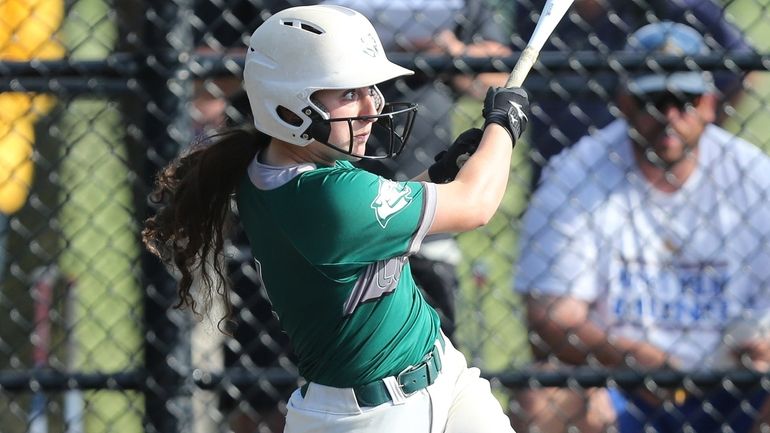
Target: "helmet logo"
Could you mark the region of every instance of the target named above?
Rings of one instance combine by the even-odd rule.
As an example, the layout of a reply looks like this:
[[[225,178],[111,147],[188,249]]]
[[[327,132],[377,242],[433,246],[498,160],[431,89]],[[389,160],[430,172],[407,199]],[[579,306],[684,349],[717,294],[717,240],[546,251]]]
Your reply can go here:
[[[413,198],[411,188],[405,183],[401,183],[380,178],[378,194],[371,204],[371,208],[375,210],[375,215],[382,228],[386,227],[390,219],[396,214],[405,208],[412,202]]]
[[[379,54],[378,44],[377,40],[373,34],[369,33],[365,36],[362,36],[361,41],[363,46],[362,51],[371,57],[377,57]]]

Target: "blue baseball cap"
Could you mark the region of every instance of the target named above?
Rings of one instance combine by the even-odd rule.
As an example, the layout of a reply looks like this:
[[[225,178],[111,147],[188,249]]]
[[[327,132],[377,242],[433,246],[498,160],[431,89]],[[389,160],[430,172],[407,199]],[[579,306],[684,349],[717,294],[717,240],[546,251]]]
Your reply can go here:
[[[639,29],[630,36],[625,48],[628,51],[641,51],[647,54],[661,53],[670,55],[689,56],[708,54],[709,50],[702,35],[694,29],[686,25],[667,21],[647,25]],[[690,72],[655,73],[632,76],[625,85],[632,94],[646,94],[667,91],[675,93],[703,94],[714,90],[713,77],[708,71],[694,71]]]

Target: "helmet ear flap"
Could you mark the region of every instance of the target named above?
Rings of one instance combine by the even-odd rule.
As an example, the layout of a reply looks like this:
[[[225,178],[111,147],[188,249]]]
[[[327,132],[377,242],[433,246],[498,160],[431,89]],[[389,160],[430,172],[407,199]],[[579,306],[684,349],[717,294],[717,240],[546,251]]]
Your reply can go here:
[[[311,138],[317,141],[324,143],[328,142],[331,132],[331,124],[325,121],[319,113],[314,110],[307,108],[303,112],[311,111],[310,116],[311,122],[307,129],[303,132],[302,137],[305,138]]]
[[[293,126],[297,127],[302,125],[303,121],[301,117],[295,113],[290,110],[290,109],[283,106],[276,106],[276,113],[281,120]]]

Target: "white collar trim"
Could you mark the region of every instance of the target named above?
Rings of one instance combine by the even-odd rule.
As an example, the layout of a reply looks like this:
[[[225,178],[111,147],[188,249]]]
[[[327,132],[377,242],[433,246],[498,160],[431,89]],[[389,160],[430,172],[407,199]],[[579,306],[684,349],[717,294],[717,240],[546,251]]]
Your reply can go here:
[[[258,160],[259,154],[257,154],[249,165],[248,170],[248,174],[251,181],[259,190],[270,190],[279,188],[289,182],[294,178],[305,172],[313,170],[317,167],[312,163],[305,163],[287,166],[273,166],[261,163]]]

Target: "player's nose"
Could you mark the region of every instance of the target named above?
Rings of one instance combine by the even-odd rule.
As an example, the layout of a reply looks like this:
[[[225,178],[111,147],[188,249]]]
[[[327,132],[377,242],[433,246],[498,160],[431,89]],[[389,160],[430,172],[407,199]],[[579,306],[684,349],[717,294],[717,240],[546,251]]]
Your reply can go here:
[[[361,108],[360,116],[369,116],[378,114],[378,105],[377,96],[367,93],[361,100]],[[369,119],[366,121],[372,122],[375,120],[373,119]]]

